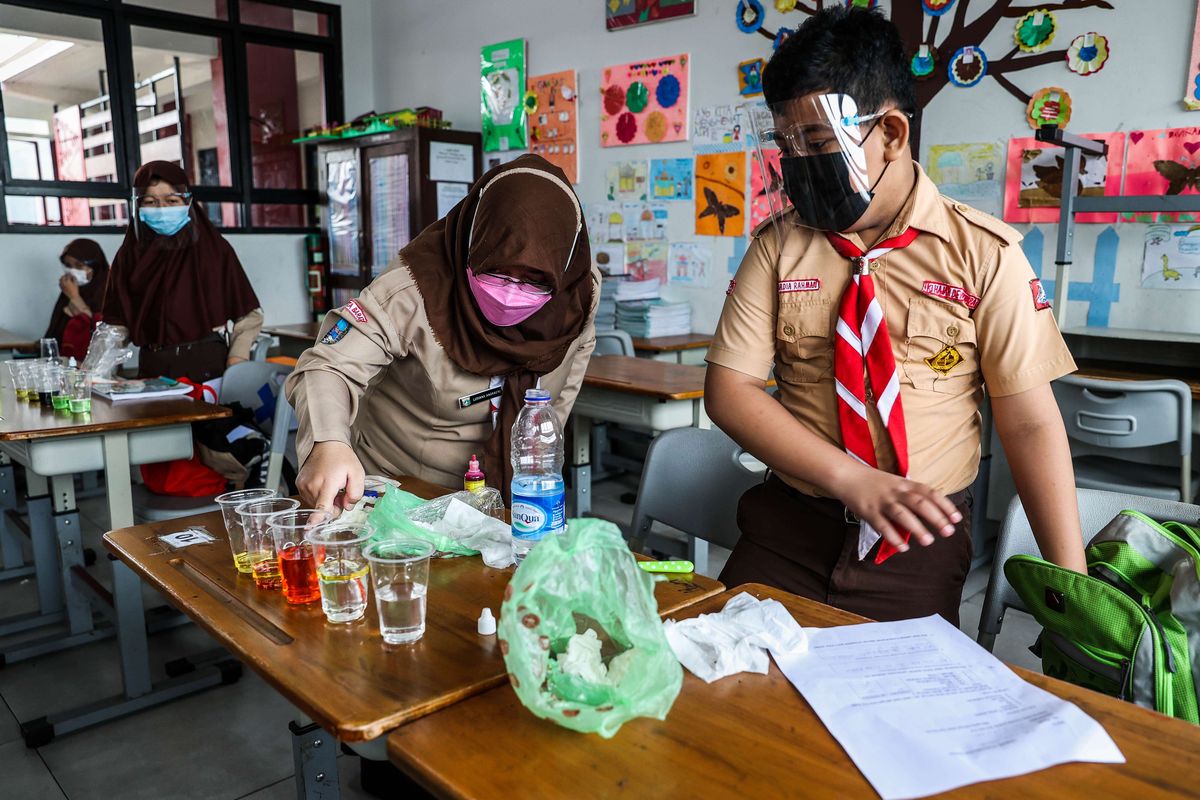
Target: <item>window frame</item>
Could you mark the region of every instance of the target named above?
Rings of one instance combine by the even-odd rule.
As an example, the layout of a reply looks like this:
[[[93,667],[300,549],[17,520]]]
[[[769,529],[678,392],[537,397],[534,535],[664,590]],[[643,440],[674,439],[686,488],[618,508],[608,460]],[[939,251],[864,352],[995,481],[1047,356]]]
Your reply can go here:
[[[131,196],[132,165],[141,163],[140,136],[135,133],[138,129],[135,100],[132,31],[135,27],[215,38],[231,57],[223,58],[232,186],[192,186],[194,201],[232,203],[239,206],[240,225],[220,228],[223,233],[308,233],[318,230],[314,207],[321,202],[320,188],[258,189],[253,186],[253,172],[247,72],[247,45],[263,45],[316,53],[322,57],[327,122],[344,119],[341,7],[312,0],[254,0],[263,4],[327,15],[328,34],[323,36],[241,23],[240,0],[227,0],[227,21],[131,4],[126,0],[0,0],[0,8],[10,5],[40,11],[89,17],[100,20],[109,82],[109,96],[113,113],[114,155],[119,180],[106,182],[12,179],[2,93],[0,97],[0,233],[120,233],[122,225],[65,226],[9,223],[4,196],[127,199]],[[265,204],[300,205],[309,224],[296,227],[252,227],[252,206]]]

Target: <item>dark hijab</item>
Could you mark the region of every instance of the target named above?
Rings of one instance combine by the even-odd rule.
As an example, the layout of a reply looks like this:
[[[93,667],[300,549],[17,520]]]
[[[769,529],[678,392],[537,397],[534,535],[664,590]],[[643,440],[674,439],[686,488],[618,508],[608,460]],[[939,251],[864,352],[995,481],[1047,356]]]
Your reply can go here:
[[[65,258],[71,256],[92,269],[93,275],[87,285],[80,287],[80,297],[92,310],[93,314],[99,314],[104,297],[105,287],[109,272],[109,263],[100,245],[93,240],[80,238],[69,242],[60,255],[60,260],[66,265]],[[47,330],[42,338],[53,338],[62,343],[62,337],[69,319],[65,311],[70,301],[64,293],[60,293],[55,303]]]
[[[126,326],[135,345],[173,345],[201,340],[228,320],[237,320],[261,306],[231,245],[220,235],[202,210],[193,205],[189,212],[190,222],[174,236],[160,236],[137,219],[137,208],[114,260],[103,308],[103,318],[107,323]],[[184,171],[172,162],[154,161],[139,167],[132,183],[139,196],[156,180],[167,182],[183,193],[188,185]]]
[[[400,252],[420,290],[434,336],[453,362],[472,375],[505,377],[497,423],[484,449],[484,469],[490,475],[503,478],[499,486],[507,501],[513,471],[509,457],[512,424],[524,404],[525,390],[534,387],[539,377],[558,368],[588,323],[593,296],[588,235],[579,203],[563,172],[539,156],[527,155],[488,171],[446,216],[426,229]],[[526,321],[511,327],[495,327],[480,313],[465,277],[468,268],[477,274],[496,273],[550,287],[553,298]]]

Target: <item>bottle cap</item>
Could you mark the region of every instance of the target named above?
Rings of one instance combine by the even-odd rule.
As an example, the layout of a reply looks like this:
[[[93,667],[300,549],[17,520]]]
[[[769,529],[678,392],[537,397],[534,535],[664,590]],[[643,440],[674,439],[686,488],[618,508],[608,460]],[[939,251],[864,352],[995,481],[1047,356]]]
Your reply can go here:
[[[536,402],[534,403],[549,402],[551,399],[551,393],[545,390],[538,388],[531,388],[526,390],[524,398],[526,402]]]
[[[480,470],[480,464],[478,459],[476,455],[473,453],[469,460],[468,467],[468,471],[472,472],[476,472]]]
[[[481,635],[495,635],[497,628],[496,621],[490,608],[484,607],[477,622],[477,632]]]

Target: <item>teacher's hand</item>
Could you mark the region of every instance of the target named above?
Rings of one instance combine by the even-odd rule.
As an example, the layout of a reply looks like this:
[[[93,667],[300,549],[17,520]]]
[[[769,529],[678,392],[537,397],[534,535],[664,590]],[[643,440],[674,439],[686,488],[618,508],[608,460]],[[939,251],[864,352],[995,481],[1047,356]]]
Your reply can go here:
[[[349,509],[361,498],[364,490],[365,470],[351,448],[343,442],[327,441],[315,444],[297,477],[297,486],[304,503],[314,508],[333,510],[337,508]]]

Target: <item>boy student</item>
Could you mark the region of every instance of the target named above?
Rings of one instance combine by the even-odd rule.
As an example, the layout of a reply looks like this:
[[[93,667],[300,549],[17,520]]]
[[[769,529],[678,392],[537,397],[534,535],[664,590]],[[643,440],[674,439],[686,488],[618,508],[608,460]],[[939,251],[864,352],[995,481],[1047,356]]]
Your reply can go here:
[[[881,620],[938,614],[957,624],[962,587],[971,562],[969,486],[977,474],[984,384],[1016,484],[1043,556],[1064,567],[1085,571],[1070,453],[1050,381],[1075,370],[1039,283],[1018,245],[1020,234],[992,217],[942,196],[914,159],[908,141],[916,102],[905,50],[895,26],[877,11],[836,6],[810,17],[774,54],[763,75],[789,208],[758,227],[730,290],[707,361],[706,405],[713,422],[772,468],[768,480],[745,493],[739,506],[740,539],[719,579],[731,586],[754,580]],[[778,400],[762,391],[773,364],[779,387]]]

